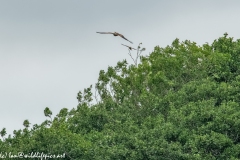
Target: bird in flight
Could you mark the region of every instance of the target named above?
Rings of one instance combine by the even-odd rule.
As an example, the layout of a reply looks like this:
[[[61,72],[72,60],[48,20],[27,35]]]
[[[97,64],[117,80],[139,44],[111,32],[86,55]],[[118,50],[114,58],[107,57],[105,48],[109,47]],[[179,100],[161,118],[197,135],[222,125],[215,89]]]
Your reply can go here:
[[[130,42],[131,43],[133,42],[130,41],[121,34],[120,34],[116,32],[97,32],[95,33],[106,34],[113,34],[113,36],[118,36]]]
[[[136,49],[126,45],[122,44],[124,46],[128,47],[129,50],[133,50],[132,49],[136,50]]]

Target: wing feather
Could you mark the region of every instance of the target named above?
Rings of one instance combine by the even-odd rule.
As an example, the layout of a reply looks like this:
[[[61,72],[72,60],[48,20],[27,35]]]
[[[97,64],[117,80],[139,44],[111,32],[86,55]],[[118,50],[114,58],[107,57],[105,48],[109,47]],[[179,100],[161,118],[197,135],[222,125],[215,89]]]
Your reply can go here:
[[[104,34],[114,34],[111,32],[97,32],[95,33]]]
[[[122,38],[130,42],[131,44],[132,42],[128,40],[128,39],[123,36],[121,36]]]

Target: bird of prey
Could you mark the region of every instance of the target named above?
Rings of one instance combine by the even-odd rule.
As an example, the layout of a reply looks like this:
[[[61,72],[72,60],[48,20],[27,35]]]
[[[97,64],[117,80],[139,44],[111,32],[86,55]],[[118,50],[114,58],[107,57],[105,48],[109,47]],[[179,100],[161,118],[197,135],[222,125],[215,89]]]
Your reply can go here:
[[[130,41],[121,34],[120,34],[116,32],[97,32],[95,33],[106,34],[113,34],[113,36],[118,36],[130,42],[131,43],[133,42]]]
[[[136,49],[126,45],[122,44],[124,46],[128,47],[129,50],[133,50],[132,49],[136,50]]]

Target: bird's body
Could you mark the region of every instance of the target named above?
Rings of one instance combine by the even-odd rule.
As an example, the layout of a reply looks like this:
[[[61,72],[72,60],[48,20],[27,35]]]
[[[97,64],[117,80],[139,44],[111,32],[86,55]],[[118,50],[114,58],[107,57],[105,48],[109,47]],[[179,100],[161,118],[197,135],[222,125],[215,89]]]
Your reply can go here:
[[[121,34],[120,34],[116,32],[97,32],[95,33],[106,34],[113,34],[113,36],[118,36],[130,42],[131,43],[133,42],[130,41]]]
[[[133,50],[132,49],[136,50],[136,49],[126,45],[122,44],[124,46],[128,47],[129,50]]]

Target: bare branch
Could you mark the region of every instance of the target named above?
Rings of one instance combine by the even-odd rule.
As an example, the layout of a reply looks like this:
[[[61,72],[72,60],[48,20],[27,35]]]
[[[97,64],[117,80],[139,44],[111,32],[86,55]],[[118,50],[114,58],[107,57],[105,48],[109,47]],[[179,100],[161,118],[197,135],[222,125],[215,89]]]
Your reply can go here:
[[[137,66],[136,62],[132,56],[130,51],[129,49],[129,53],[128,53],[134,62],[136,66]]]

